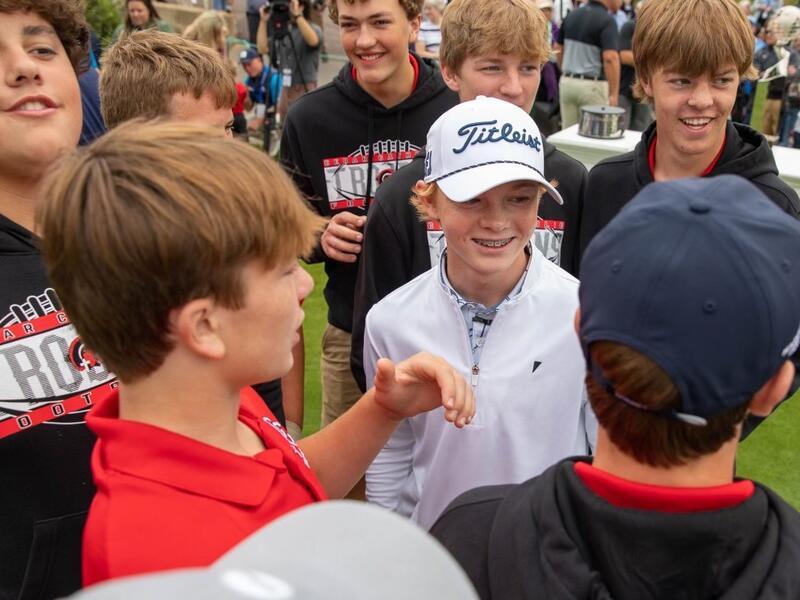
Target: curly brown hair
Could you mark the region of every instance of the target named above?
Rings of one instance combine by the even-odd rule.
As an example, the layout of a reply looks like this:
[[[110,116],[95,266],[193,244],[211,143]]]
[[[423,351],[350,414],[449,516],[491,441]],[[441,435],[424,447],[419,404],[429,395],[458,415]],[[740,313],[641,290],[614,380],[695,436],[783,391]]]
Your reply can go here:
[[[79,74],[87,56],[89,40],[89,28],[84,15],[84,0],[0,0],[0,13],[33,12],[52,26],[60,40],[76,73]]]
[[[409,20],[413,19],[420,16],[424,0],[398,0],[406,15]],[[328,4],[330,18],[334,23],[338,24],[338,8],[337,4],[338,0],[330,0]],[[347,4],[354,5],[357,0],[341,0]],[[358,0],[364,2],[364,0]]]

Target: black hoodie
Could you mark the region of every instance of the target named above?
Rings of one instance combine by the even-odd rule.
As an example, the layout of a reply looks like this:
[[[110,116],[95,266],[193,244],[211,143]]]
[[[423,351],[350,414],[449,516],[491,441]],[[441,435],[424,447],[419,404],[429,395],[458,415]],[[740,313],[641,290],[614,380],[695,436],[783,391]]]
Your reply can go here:
[[[366,390],[363,362],[363,343],[366,315],[373,305],[393,291],[432,267],[429,244],[436,244],[436,238],[442,236],[441,231],[430,231],[420,219],[410,202],[411,191],[415,183],[424,177],[424,152],[421,151],[409,165],[401,169],[381,187],[369,211],[355,289],[351,355],[352,372],[362,391]],[[558,180],[558,189],[565,202],[561,206],[548,196],[544,196],[539,205],[539,216],[543,221],[535,240],[543,254],[569,272],[575,274],[580,212],[587,176],[585,166],[544,141],[546,178]]]
[[[578,260],[596,234],[646,185],[654,181],[649,163],[648,152],[656,130],[654,122],[642,135],[642,139],[631,152],[603,160],[590,170],[582,209],[579,256]],[[719,159],[708,176],[712,177],[725,174],[738,175],[749,180],[782,210],[795,218],[800,219],[800,201],[796,192],[778,176],[778,172],[772,152],[764,136],[747,126],[729,121],[727,125],[725,146]],[[792,358],[796,368],[795,378],[789,393],[790,397],[800,386],[800,350]],[[746,437],[764,418],[751,416],[745,422],[742,437]]]
[[[346,64],[332,82],[301,97],[290,109],[284,126],[281,144],[281,157],[284,167],[320,215],[327,216],[346,210],[363,216],[379,186],[394,172],[409,162],[425,142],[428,130],[439,116],[458,102],[457,96],[447,88],[433,60],[416,58],[419,69],[416,87],[408,98],[392,108],[386,108],[364,91],[353,77],[351,64]],[[353,302],[357,263],[344,263],[326,258],[319,250],[316,259],[324,260],[328,281],[324,293],[328,306],[328,323],[348,332],[352,330]]]
[[[716,511],[667,513],[615,507],[589,490],[574,471],[574,458],[556,464],[537,477],[519,485],[484,487],[465,493],[452,503],[430,530],[464,568],[484,600],[582,599],[611,600],[670,599],[771,600],[800,598],[800,515],[768,488],[756,484],[753,496],[739,505]]]
[[[649,164],[648,153],[657,125],[653,123],[642,135],[642,139],[631,152],[603,160],[591,169],[584,199],[580,238],[580,255],[582,255],[591,240],[643,187],[654,181]],[[714,176],[726,174],[739,175],[749,180],[786,213],[800,219],[800,201],[795,191],[778,177],[778,171],[770,148],[764,136],[747,126],[728,121],[725,146],[720,158],[708,176]]]
[[[0,599],[49,598],[68,594],[80,587],[81,539],[84,520],[94,492],[90,469],[90,456],[94,438],[85,425],[86,399],[90,393],[99,393],[111,385],[112,377],[83,346],[61,309],[59,301],[47,278],[35,238],[31,232],[0,215],[0,460],[4,480],[0,488],[0,510],[4,516],[0,537]],[[47,419],[42,424],[30,425],[29,420]]]

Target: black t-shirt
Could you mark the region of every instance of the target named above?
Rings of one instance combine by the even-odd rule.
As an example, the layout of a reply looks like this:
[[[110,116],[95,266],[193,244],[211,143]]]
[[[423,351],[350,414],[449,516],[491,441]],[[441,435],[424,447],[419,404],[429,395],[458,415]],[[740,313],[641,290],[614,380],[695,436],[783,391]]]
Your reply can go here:
[[[604,5],[596,0],[591,0],[588,4],[569,13],[563,22],[556,41],[564,47],[563,52],[562,69],[564,74],[577,74],[598,77],[604,76],[602,52],[608,50],[618,50],[619,45],[617,24]]]

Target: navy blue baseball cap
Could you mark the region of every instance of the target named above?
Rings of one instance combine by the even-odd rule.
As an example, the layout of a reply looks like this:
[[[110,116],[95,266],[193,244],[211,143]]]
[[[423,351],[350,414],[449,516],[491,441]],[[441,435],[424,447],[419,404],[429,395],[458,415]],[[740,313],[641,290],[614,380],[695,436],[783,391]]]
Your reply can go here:
[[[581,262],[580,305],[581,309],[580,338],[589,369],[616,397],[637,408],[647,408],[613,391],[613,382],[602,381],[602,373],[590,364],[588,345],[601,340],[619,342],[647,356],[665,371],[680,391],[681,406],[668,415],[695,425],[705,425],[707,417],[746,403],[800,347],[800,222],[784,213],[750,182],[738,176],[727,175],[712,178],[686,179],[648,185],[591,241]]]
[[[241,64],[248,64],[253,60],[260,57],[259,53],[254,48],[248,48],[241,51],[239,55],[239,59]]]

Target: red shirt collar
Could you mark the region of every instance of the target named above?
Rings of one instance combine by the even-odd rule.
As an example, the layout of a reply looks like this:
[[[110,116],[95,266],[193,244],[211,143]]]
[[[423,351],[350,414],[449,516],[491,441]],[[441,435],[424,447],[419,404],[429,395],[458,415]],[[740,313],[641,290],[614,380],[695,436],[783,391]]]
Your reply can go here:
[[[414,72],[414,76],[411,93],[413,93],[416,89],[418,83],[420,66],[417,59],[414,54],[409,53],[409,61],[411,64]],[[355,66],[351,66],[351,76],[354,81],[358,81],[357,75],[357,71]]]
[[[266,445],[267,449],[251,457],[238,455],[153,425],[119,419],[119,392],[115,391],[100,400],[87,417],[87,425],[99,437],[91,459],[96,482],[102,479],[99,472],[116,471],[207,497],[243,505],[256,506],[262,504],[271,487],[275,474],[289,470],[295,480],[305,486],[315,500],[326,499],[325,492],[311,469],[305,466],[302,455],[287,435],[280,432],[280,426],[263,403],[250,388],[244,388],[241,393],[239,419],[257,432]]]
[[[651,177],[655,180],[656,152],[657,135],[654,135],[648,150],[648,160]],[[708,176],[717,164],[720,159],[725,147],[727,139],[727,131],[726,131],[722,144],[714,158],[704,171],[699,175],[702,177]]]
[[[747,500],[753,495],[755,487],[752,481],[744,480],[721,486],[690,488],[682,487],[670,487],[645,484],[620,478],[584,462],[575,462],[574,468],[577,475],[591,491],[611,504],[620,508],[636,509],[672,513],[720,510],[738,505]]]

